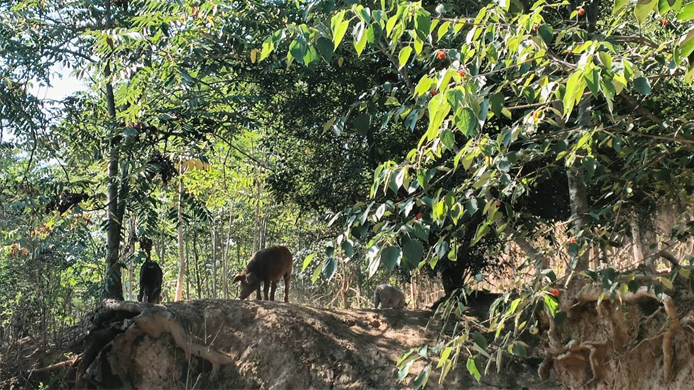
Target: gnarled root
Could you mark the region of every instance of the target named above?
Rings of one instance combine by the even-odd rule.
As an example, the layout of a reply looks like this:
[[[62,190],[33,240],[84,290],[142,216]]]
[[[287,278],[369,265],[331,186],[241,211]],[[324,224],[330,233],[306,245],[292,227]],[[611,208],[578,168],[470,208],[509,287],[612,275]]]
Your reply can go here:
[[[662,304],[668,316],[670,323],[668,328],[663,335],[662,347],[664,362],[664,379],[666,383],[672,380],[674,368],[673,366],[674,360],[673,354],[672,341],[677,332],[681,329],[679,318],[677,314],[673,299],[668,294],[662,294]],[[624,302],[631,302],[646,298],[659,300],[653,291],[649,291],[647,287],[641,287],[635,292],[628,292],[620,295],[618,299]],[[581,295],[579,302],[572,307],[582,306],[587,303],[599,300],[602,291],[590,291]]]
[[[106,337],[98,337],[83,356],[78,369],[77,387],[85,387],[87,382],[83,381],[98,372],[97,368],[103,367],[100,362],[106,359],[111,372],[119,378],[123,385],[127,387],[132,377],[132,365],[131,356],[134,346],[143,335],[156,339],[167,333],[171,335],[176,346],[182,349],[189,360],[191,356],[196,356],[211,362],[214,373],[222,365],[232,364],[235,360],[202,344],[194,342],[195,337],[186,330],[180,321],[174,314],[161,305],[153,305],[134,302],[104,301],[101,309],[94,320],[94,324],[97,328],[96,334],[102,334]],[[105,330],[99,329],[105,326],[109,327]]]
[[[545,357],[538,370],[538,373],[541,379],[545,380],[549,379],[550,373],[555,361],[560,361],[574,356],[578,354],[582,354],[588,351],[588,362],[591,369],[592,377],[583,386],[588,386],[602,379],[599,368],[598,355],[599,348],[605,348],[608,343],[587,342],[583,343],[579,343],[575,340],[571,340],[565,347],[560,350]]]

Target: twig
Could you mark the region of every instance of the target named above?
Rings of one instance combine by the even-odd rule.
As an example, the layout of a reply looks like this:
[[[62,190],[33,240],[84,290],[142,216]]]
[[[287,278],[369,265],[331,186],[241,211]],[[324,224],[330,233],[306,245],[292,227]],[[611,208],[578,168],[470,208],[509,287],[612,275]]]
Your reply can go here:
[[[407,72],[404,66],[402,67],[399,66],[399,61],[387,50],[382,42],[381,42],[378,47],[381,52],[385,55],[398,70],[398,71],[403,78],[407,87],[408,87],[410,93],[414,93],[414,89],[411,81]]]

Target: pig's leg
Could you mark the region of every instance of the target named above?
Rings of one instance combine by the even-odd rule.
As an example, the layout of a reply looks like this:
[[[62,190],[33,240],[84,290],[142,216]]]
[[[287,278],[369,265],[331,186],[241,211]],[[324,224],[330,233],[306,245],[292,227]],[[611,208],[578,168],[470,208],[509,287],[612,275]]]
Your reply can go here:
[[[269,300],[268,291],[269,293],[270,284],[269,280],[266,279],[263,284],[264,286],[263,285],[264,298],[266,301]]]
[[[284,302],[287,303],[289,302],[288,298],[289,294],[289,288],[291,276],[291,274],[286,274],[284,277],[285,291],[284,298]]]
[[[277,281],[273,281],[271,284],[270,296],[270,300],[273,301],[274,301],[275,297],[275,293],[277,286]]]
[[[261,289],[259,284],[258,287],[256,291],[256,299],[258,300],[262,300],[261,295]]]

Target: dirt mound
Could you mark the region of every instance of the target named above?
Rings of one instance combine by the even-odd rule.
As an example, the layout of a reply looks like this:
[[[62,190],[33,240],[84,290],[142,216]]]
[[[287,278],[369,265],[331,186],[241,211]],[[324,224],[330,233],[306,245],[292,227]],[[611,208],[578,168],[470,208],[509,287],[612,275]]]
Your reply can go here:
[[[174,388],[198,389],[221,388],[305,389],[352,388],[358,389],[403,388],[423,369],[423,364],[414,366],[408,378],[402,383],[397,380],[396,361],[407,349],[435,343],[440,324],[432,324],[426,328],[431,312],[399,310],[352,310],[336,311],[275,302],[207,300],[157,305],[129,302],[106,301],[90,322],[92,328],[80,344],[71,346],[74,354],[65,361],[66,351],[52,351],[50,361],[28,362],[22,370],[16,370],[11,381],[0,382],[0,387],[15,388],[35,388],[42,382],[52,388],[135,388],[139,389]],[[482,385],[469,377],[463,368],[450,375],[445,387],[487,389],[501,387],[519,388],[517,379],[538,382],[535,368],[515,364],[505,376],[484,378]],[[426,388],[442,388],[435,382],[435,373]]]

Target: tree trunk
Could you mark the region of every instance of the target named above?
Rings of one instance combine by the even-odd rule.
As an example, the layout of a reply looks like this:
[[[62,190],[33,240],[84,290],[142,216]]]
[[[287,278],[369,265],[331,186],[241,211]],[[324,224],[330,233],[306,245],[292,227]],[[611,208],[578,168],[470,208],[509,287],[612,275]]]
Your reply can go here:
[[[574,230],[576,237],[580,234],[586,226],[586,216],[588,209],[587,191],[583,181],[583,174],[579,171],[568,170],[567,173],[571,212],[574,223]],[[578,260],[574,271],[579,272],[588,269],[590,258],[590,250],[586,249],[583,254],[578,254]]]
[[[128,248],[128,252],[131,256],[135,254],[135,242],[137,238],[136,235],[136,221],[135,217],[130,217],[130,227]],[[128,286],[128,300],[133,301],[134,293],[133,295],[134,287],[134,265],[132,259],[128,264],[128,275],[129,279]]]
[[[185,278],[186,285],[185,292],[186,300],[190,300],[190,289],[191,271],[191,267],[187,266],[185,270]],[[190,259],[190,242],[186,242],[185,245],[186,255],[186,259]]]
[[[237,263],[242,264],[243,264],[241,261],[241,243],[240,238],[236,244],[237,250]]]
[[[213,217],[212,224],[211,240],[212,250],[212,282],[212,298],[215,299],[217,298],[217,238],[216,231],[215,220]]]
[[[203,280],[203,276],[200,270],[201,268],[199,255],[198,248],[198,238],[197,233],[194,229],[192,246],[193,258],[195,262],[197,278],[198,290],[198,298],[203,300],[202,289],[202,284],[208,285],[207,279]],[[206,297],[210,297],[211,295],[208,287]]]
[[[121,221],[118,217],[118,170],[120,158],[119,150],[120,136],[114,134],[111,138],[109,148],[108,181],[108,204],[107,251],[104,280],[104,288],[102,292],[102,297],[123,300],[123,293],[121,277],[121,268],[119,262],[119,249],[120,243]],[[112,84],[109,81],[106,85],[106,97],[109,117],[113,124],[116,122],[116,116],[115,101]],[[111,0],[106,0],[105,5],[105,26],[108,30],[112,28],[111,11]],[[104,75],[108,80],[111,75],[111,71],[110,62],[107,60],[104,71]]]
[[[223,281],[224,295],[224,299],[229,299],[228,271],[228,261],[229,255],[228,250],[229,244],[231,237],[231,232],[233,220],[233,205],[229,212],[229,218],[228,227],[224,249],[223,264],[222,263],[223,271]],[[238,241],[236,244],[238,248]]]
[[[184,190],[182,157],[179,157],[179,181],[178,214],[178,236],[179,258],[179,268],[174,301],[180,301],[182,298],[184,277],[186,266],[186,262],[184,250],[183,223],[183,204],[182,206]]]

